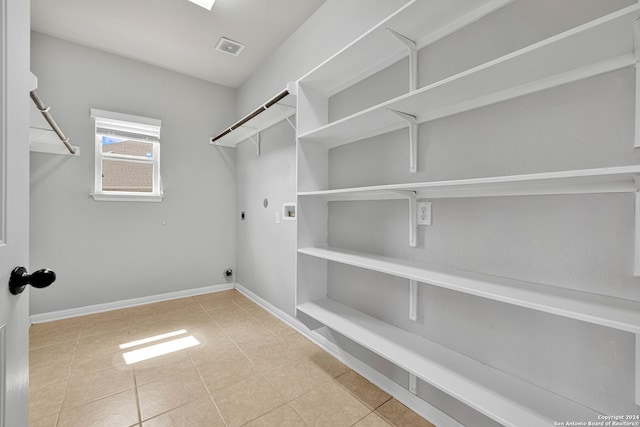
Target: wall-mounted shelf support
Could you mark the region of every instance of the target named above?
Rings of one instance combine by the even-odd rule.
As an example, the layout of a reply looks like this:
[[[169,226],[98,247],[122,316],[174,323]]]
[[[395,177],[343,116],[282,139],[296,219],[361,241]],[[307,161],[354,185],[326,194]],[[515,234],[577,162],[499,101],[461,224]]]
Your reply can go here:
[[[635,101],[635,137],[634,148],[640,148],[640,77],[640,20],[637,19],[633,22],[634,36],[635,69],[636,84]]]
[[[637,19],[633,22],[634,36],[635,69],[636,84],[635,95],[635,137],[634,148],[640,148],[640,74],[640,20]]]
[[[281,104],[277,103],[275,105],[278,110],[281,114],[283,118],[287,121],[294,131],[294,133],[297,129],[296,127],[291,120],[288,114],[282,109]],[[292,108],[295,110],[296,107],[286,105],[287,108]]]
[[[410,147],[409,154],[410,158],[409,160],[410,164],[409,169],[410,173],[417,173],[417,158],[418,136],[418,125],[416,117],[412,115],[399,111],[391,109],[386,109],[390,112],[396,115],[407,122],[409,127],[409,143]]]
[[[634,176],[635,186],[635,223],[634,246],[634,277],[640,277],[640,176]]]
[[[407,198],[409,202],[409,247],[417,247],[417,195],[415,191],[406,191],[400,190],[398,191],[392,191],[392,192],[403,196]]]
[[[417,321],[417,302],[418,282],[415,280],[409,280],[409,318],[413,321]]]
[[[640,406],[640,334],[635,333],[635,338],[635,404]]]
[[[248,128],[255,132],[253,134],[247,131],[246,126],[241,127],[241,128],[245,133],[246,137],[255,145],[256,149],[256,156],[260,156],[261,153],[260,148],[260,135],[261,131],[258,129],[252,128]]]
[[[417,376],[409,372],[409,390],[413,395],[417,394]]]
[[[407,47],[409,54],[409,92],[413,91],[417,89],[418,77],[418,55],[416,47],[416,42],[390,28],[387,27],[386,30],[395,37],[403,44]]]

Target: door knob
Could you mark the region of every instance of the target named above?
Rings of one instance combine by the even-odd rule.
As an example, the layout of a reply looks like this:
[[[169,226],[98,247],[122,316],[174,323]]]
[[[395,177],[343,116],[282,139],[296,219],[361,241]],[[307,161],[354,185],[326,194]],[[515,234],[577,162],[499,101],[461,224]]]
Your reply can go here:
[[[22,293],[24,289],[28,284],[36,288],[44,288],[50,286],[56,279],[56,275],[51,269],[41,269],[29,275],[27,271],[24,267],[16,267],[11,273],[9,283],[10,292],[14,295]]]

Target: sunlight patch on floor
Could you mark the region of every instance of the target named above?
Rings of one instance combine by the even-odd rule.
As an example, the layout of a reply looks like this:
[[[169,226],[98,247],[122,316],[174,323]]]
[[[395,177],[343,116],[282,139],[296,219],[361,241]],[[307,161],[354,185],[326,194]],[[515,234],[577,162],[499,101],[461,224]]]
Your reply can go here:
[[[183,329],[181,330],[175,331],[146,338],[119,345],[120,349],[126,349],[134,347],[156,341],[159,341],[168,338],[188,333]]]
[[[165,342],[145,347],[128,352],[123,353],[123,357],[127,365],[150,359],[167,354],[199,345],[200,343],[196,338],[191,335],[186,337],[180,338]]]

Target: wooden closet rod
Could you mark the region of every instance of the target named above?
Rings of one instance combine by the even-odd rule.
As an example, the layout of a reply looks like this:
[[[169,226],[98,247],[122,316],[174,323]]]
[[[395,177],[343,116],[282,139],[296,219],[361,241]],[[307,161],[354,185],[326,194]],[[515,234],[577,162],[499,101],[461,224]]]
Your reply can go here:
[[[214,142],[219,139],[226,135],[232,131],[240,127],[264,111],[271,107],[284,98],[289,94],[289,91],[285,89],[285,90],[281,92],[268,101],[266,103],[232,125],[226,130],[211,139],[210,142]]]
[[[49,112],[50,107],[46,107],[35,91],[35,90],[30,91],[30,96],[33,101],[38,109],[42,114],[53,130],[71,154],[76,154],[76,149],[70,145],[68,136],[66,137],[53,118]]]

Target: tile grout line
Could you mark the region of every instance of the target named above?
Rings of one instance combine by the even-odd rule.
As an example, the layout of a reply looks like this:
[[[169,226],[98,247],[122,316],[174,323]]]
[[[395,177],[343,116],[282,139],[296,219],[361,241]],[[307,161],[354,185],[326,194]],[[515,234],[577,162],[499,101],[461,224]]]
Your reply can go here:
[[[208,398],[214,406],[220,418],[225,426],[228,427],[228,425],[221,412],[211,393],[200,372],[191,355],[187,350],[187,356],[188,356],[192,366],[196,371],[199,377],[202,384],[207,392]],[[211,317],[210,313],[204,308],[200,302],[197,304]],[[214,323],[222,330],[213,317],[212,322]]]
[[[294,397],[293,399],[289,399],[285,404],[289,405],[296,414],[302,419],[305,424],[309,426],[309,423],[294,407],[290,405],[291,402],[300,398],[314,391],[314,388],[312,388],[299,395]],[[351,369],[348,370],[348,371],[335,377],[331,377],[330,374],[328,379],[322,383],[322,386],[326,385],[327,383],[334,382],[342,387],[342,385],[336,381],[337,378],[348,373]],[[232,300],[232,302],[242,309],[253,318],[258,321],[261,320],[248,311],[238,303]],[[253,363],[249,357],[242,350],[235,342],[234,340],[229,337],[232,341],[249,360]],[[275,389],[275,387],[267,377],[266,377],[259,371],[265,380]],[[368,409],[371,409],[366,405],[360,399],[356,399],[360,402]],[[299,334],[295,330],[292,335]],[[276,335],[277,338],[282,339],[283,337]],[[221,327],[221,328],[226,335],[226,331]],[[350,395],[351,395],[350,391],[345,389]],[[372,411],[371,411],[365,416],[368,416]],[[264,310],[261,306],[260,310]],[[275,407],[271,412],[276,409]],[[278,407],[284,406],[284,404]],[[270,314],[265,310],[266,313]],[[264,414],[260,416],[267,415]],[[358,420],[359,423],[361,420]]]
[[[142,425],[142,420],[140,402],[138,391],[137,379],[135,371],[135,368],[132,368],[133,372],[134,386],[134,390],[136,402],[136,406],[138,417],[138,422],[141,427]]]
[[[253,377],[260,375],[278,396],[285,398],[283,403],[241,424],[246,425],[279,409],[286,407],[294,412],[305,425],[311,425],[291,404],[294,401],[333,381],[358,401],[366,407],[369,412],[354,424],[355,425],[373,413],[386,423],[390,423],[384,417],[376,412],[382,406],[392,399],[391,397],[372,409],[361,399],[359,398],[337,380],[353,371],[350,369],[334,377],[328,372],[328,378],[319,385],[308,390],[299,395],[292,398],[285,397],[274,385],[265,374],[248,355],[239,344],[230,334],[236,335],[233,328],[234,315],[236,315],[241,319],[247,319],[241,321],[248,322],[249,330],[254,322],[263,323],[267,321],[262,317],[261,310],[271,316],[274,316],[257,304],[257,310],[253,310],[252,307],[242,301],[238,302],[235,294],[228,297],[223,297],[222,301],[216,301],[212,300],[212,304],[219,302],[225,304],[221,308],[232,308],[237,311],[231,311],[231,316],[226,327],[223,327],[220,321],[227,320],[220,317],[216,320],[215,313],[218,309],[207,309],[201,302],[196,300],[196,297],[190,297],[206,315],[203,320],[198,316],[192,320],[196,326],[205,319],[203,326],[208,325],[214,326],[218,328],[224,338],[229,340],[238,351],[248,360],[250,365],[254,368],[256,373]],[[77,360],[81,338],[85,338],[100,334],[94,331],[100,330],[88,326],[86,331],[82,327],[76,336],[73,350],[70,354],[69,368],[65,378],[66,382],[62,401],[55,416],[54,427],[59,424],[63,405],[66,400],[70,385],[74,363],[79,361]],[[225,426],[229,425],[222,415],[220,408],[214,399],[211,391],[205,382],[203,376],[197,366],[193,355],[186,351],[185,353],[189,359],[191,368],[196,370],[197,375],[207,394],[208,399],[215,407],[220,419]],[[271,334],[264,334],[265,338],[272,335],[276,339],[274,342],[282,343],[299,348],[296,338],[289,342],[289,337],[302,336],[302,338],[306,338],[294,329],[292,334],[279,334],[269,327],[265,325],[264,326]],[[133,387],[136,398],[137,424],[141,427],[143,422],[141,410],[141,405],[139,391],[139,384],[136,373],[136,369],[132,365],[131,372],[133,376]],[[77,405],[63,410],[80,407],[111,396],[125,392],[128,390],[120,390],[120,391]],[[189,324],[190,320],[186,317],[183,319],[177,319],[171,316],[167,318],[174,327],[181,326],[182,323]],[[177,407],[165,411],[150,418],[146,421],[156,418],[197,401],[197,399],[185,403]],[[298,349],[303,352],[300,355],[301,360],[306,359],[310,351],[303,346]],[[127,322],[127,334],[131,339],[132,335],[132,324]],[[247,337],[243,333],[241,327],[239,333],[236,338],[241,341]],[[270,363],[266,365],[268,370],[280,365]],[[248,341],[249,345],[253,341],[257,341],[259,337],[255,338],[257,339]],[[241,379],[237,384],[250,378],[252,377]],[[176,316],[183,317],[183,313],[177,313]],[[150,384],[161,379],[160,378],[146,384]],[[84,335],[89,331],[94,332],[88,335]],[[106,324],[112,319],[105,320]],[[298,356],[292,360],[299,360]],[[250,303],[255,304],[250,300],[246,300]],[[130,316],[125,316],[128,321]],[[327,352],[320,348],[323,353]],[[117,366],[112,366],[112,368],[117,368]],[[269,342],[270,338],[267,342],[267,347]],[[104,322],[96,322],[99,324]],[[37,347],[42,348],[47,346]]]
[[[346,375],[350,372],[352,372],[358,375],[360,375],[358,373],[350,369],[350,370],[342,374],[335,378],[337,384],[350,394],[352,396],[358,400],[362,403],[369,409],[371,409],[371,413],[372,412],[375,412],[382,406],[388,402],[393,399],[393,395],[388,398],[383,402],[372,409],[370,407],[366,402],[353,393],[345,386],[341,383],[337,381],[337,379]],[[379,389],[380,388],[372,384],[375,387]],[[387,394],[389,393],[384,393]]]
[[[258,374],[254,376],[260,375],[276,392],[279,396],[280,394],[275,388],[275,387],[269,379],[262,374],[261,370],[259,370],[257,366],[251,359],[234,340],[230,337],[225,329],[214,319],[214,321],[222,331],[223,333],[234,345],[252,365],[256,370]],[[292,407],[288,404],[292,401],[310,392],[312,390],[308,390],[308,391],[299,396],[297,396],[293,399],[285,401],[286,402],[266,413],[262,414],[255,418],[246,422],[242,425],[245,425],[262,417],[285,405],[289,405],[300,418],[308,427],[309,425],[306,419],[305,419]],[[255,316],[242,307],[237,303],[231,299],[230,300],[231,302],[240,308],[246,313],[250,316],[257,321],[260,321]],[[282,339],[283,338],[274,334],[275,338]],[[215,405],[215,401],[211,395],[212,400]]]
[[[80,330],[75,340],[76,342],[74,346],[73,353],[70,360],[69,365],[69,369],[68,374],[66,377],[63,398],[60,405],[56,419],[55,426],[57,426],[60,420],[60,418],[63,408],[64,403],[67,397],[67,394],[71,377],[71,374],[74,360],[75,360],[81,332]]]

